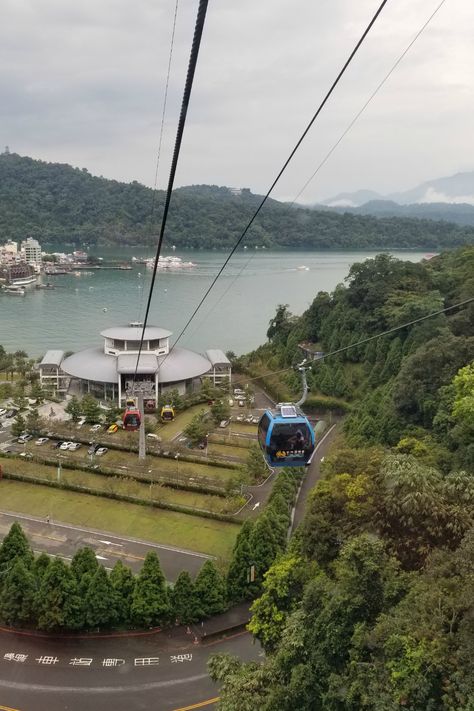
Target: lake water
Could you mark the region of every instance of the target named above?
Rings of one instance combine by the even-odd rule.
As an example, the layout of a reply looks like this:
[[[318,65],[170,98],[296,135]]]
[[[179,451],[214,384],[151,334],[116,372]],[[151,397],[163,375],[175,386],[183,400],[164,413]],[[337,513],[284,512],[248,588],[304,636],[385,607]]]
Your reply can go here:
[[[288,304],[292,313],[301,314],[320,290],[331,291],[345,279],[352,264],[374,256],[377,252],[253,251],[248,250],[235,255],[180,341],[180,345],[201,352],[209,348],[232,350],[238,354],[251,350],[266,340],[266,330],[278,304]],[[141,264],[128,271],[98,270],[89,275],[69,275],[42,277],[58,286],[55,290],[38,290],[29,286],[25,297],[0,294],[0,343],[9,351],[24,349],[33,357],[43,355],[47,349],[76,350],[101,344],[100,331],[108,327],[143,319],[152,271]],[[148,323],[171,330],[176,338],[226,258],[226,253],[214,251],[178,251],[174,255],[197,264],[191,270],[158,272]],[[152,250],[140,248],[97,249],[96,254],[104,258],[104,264],[115,262],[130,262],[132,255],[137,257],[152,256]],[[418,261],[425,256],[425,252],[393,251],[399,259]]]

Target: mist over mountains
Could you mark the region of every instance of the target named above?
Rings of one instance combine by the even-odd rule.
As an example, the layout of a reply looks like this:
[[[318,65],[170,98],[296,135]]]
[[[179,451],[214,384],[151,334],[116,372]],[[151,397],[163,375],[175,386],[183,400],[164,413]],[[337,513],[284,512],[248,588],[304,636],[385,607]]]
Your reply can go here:
[[[409,190],[383,195],[375,191],[363,189],[352,192],[342,192],[317,204],[313,208],[320,209],[326,207],[339,212],[349,212],[384,217],[413,217],[422,219],[443,220],[453,222],[462,225],[474,226],[474,171],[460,173],[424,182]]]

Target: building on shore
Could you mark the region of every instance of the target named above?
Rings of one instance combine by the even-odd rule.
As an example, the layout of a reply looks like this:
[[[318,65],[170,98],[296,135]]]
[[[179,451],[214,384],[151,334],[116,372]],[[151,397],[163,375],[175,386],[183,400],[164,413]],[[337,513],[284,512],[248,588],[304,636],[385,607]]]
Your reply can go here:
[[[21,243],[21,251],[24,256],[24,261],[35,269],[36,272],[40,272],[42,265],[42,257],[41,246],[37,240],[33,238],[29,237]]]
[[[170,347],[169,340],[171,332],[155,326],[146,326],[143,345],[137,367],[138,352],[143,325],[134,323],[127,326],[112,327],[101,332],[103,347],[85,349],[67,357],[62,357],[58,365],[61,375],[67,377],[82,394],[90,393],[96,397],[114,401],[121,407],[127,398],[143,393],[146,409],[153,409],[158,406],[159,398],[175,388],[182,396],[200,389],[203,378],[209,378],[216,384],[231,383],[231,364],[222,351],[215,349],[206,352],[207,358],[191,350],[178,347]],[[50,364],[39,365],[41,385],[47,386]]]

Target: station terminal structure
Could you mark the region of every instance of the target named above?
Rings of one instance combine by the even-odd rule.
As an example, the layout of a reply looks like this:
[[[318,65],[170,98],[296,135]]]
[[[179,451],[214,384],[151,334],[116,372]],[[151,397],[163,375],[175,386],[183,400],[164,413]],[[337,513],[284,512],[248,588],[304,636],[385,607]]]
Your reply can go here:
[[[146,410],[158,408],[158,401],[167,391],[174,390],[183,395],[199,390],[204,380],[209,379],[214,385],[231,384],[231,362],[220,349],[208,349],[204,355],[179,347],[171,347],[169,342],[172,332],[155,326],[146,326],[138,366],[137,361],[143,324],[133,323],[129,325],[108,328],[101,332],[104,345],[79,351],[66,357],[63,350],[49,350],[39,364],[40,384],[48,391],[60,396],[72,391],[82,394],[90,394],[100,399],[116,402],[120,408],[128,397],[143,395]]]

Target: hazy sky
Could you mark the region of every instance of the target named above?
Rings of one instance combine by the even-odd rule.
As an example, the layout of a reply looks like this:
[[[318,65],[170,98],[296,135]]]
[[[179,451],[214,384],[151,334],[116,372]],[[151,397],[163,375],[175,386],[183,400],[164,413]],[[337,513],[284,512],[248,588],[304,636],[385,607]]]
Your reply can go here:
[[[175,0],[2,0],[0,34],[0,143],[21,154],[88,168],[92,173],[109,178],[153,184]],[[201,183],[248,187],[259,193],[265,192],[380,2],[375,0],[210,0],[176,182],[180,185]],[[473,169],[474,61],[474,0],[446,0],[438,14],[301,199],[307,203],[343,190],[370,188],[383,192],[407,189],[426,179]],[[309,175],[441,0],[390,0],[370,35],[273,195],[281,199],[293,199]],[[165,187],[197,7],[196,0],[180,0],[159,184]]]

